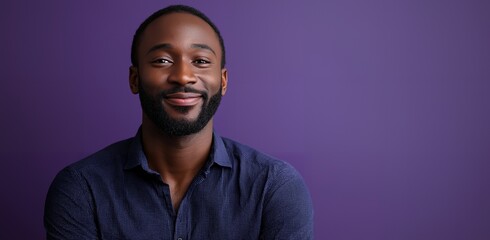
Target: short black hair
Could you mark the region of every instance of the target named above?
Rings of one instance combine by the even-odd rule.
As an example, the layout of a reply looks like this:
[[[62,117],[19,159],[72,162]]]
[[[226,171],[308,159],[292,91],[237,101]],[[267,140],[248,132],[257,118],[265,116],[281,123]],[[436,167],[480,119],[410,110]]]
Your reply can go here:
[[[137,67],[138,65],[137,50],[140,44],[141,40],[141,36],[144,31],[148,25],[161,16],[166,15],[172,13],[187,13],[191,14],[200,18],[210,25],[218,37],[222,53],[221,62],[221,68],[224,68],[226,62],[224,42],[219,30],[216,26],[205,14],[198,10],[192,7],[184,5],[172,5],[165,8],[159,10],[155,12],[142,22],[134,34],[131,49],[131,61],[132,65]]]

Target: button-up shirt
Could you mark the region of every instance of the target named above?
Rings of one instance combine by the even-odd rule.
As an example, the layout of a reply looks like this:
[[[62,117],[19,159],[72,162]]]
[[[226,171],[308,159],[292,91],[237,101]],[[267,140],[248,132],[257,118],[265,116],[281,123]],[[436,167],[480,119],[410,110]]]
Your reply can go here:
[[[208,239],[313,239],[313,213],[311,199],[302,178],[295,169],[285,162],[275,159],[246,146],[214,134],[211,152],[206,164],[194,178],[180,204],[178,211],[173,208],[171,198],[169,185],[163,182],[160,174],[149,168],[142,146],[140,130],[135,137],[115,143],[96,153],[65,168],[58,173],[50,187],[46,201],[44,221],[48,239],[187,239],[203,240]]]

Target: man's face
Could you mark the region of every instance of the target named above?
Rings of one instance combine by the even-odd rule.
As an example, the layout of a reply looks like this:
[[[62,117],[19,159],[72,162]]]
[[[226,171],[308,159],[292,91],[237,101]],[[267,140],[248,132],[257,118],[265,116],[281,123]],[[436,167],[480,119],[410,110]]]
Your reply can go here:
[[[147,29],[143,32],[138,50],[138,68],[131,67],[130,79],[131,87],[134,93],[139,93],[142,108],[145,115],[166,134],[180,136],[196,133],[206,126],[212,118],[218,107],[222,96],[226,90],[227,76],[226,69],[221,69],[221,50],[217,36],[211,27],[203,20],[193,15],[185,13],[173,13],[160,17],[148,25]]]

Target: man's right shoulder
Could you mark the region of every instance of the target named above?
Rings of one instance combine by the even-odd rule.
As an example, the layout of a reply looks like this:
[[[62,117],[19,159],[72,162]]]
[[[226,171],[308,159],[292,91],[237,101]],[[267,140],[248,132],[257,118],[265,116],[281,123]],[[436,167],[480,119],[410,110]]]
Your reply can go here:
[[[67,166],[64,170],[74,171],[82,174],[85,173],[104,171],[111,169],[116,169],[123,168],[131,145],[134,141],[134,137],[116,142],[78,161]]]

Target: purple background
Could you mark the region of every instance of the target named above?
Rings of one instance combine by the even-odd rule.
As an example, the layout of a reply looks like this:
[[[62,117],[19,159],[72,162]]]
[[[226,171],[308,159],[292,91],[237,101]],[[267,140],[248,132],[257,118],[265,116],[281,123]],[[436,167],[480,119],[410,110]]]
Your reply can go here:
[[[215,21],[224,36],[229,62],[229,89],[216,119],[216,130],[220,133],[290,162],[302,173],[313,197],[315,209],[315,239],[418,239],[459,239],[490,240],[490,2],[485,0],[434,0],[396,1],[332,0],[328,1],[182,1],[203,10]],[[134,135],[140,123],[141,113],[137,96],[130,93],[128,85],[129,54],[132,35],[141,21],[154,11],[175,1],[11,1],[0,2],[1,56],[1,181],[0,239],[39,239],[44,237],[42,218],[45,194],[52,179],[61,168],[111,143]]]

